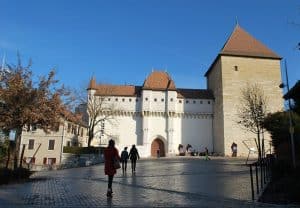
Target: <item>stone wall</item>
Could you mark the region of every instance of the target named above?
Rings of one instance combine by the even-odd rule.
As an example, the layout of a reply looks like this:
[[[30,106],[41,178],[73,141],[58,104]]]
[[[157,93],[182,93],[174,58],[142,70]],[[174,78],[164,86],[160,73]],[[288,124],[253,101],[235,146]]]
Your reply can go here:
[[[267,112],[273,112],[283,110],[282,90],[278,87],[281,82],[280,65],[280,60],[276,59],[257,58],[229,56],[221,56],[218,61],[221,61],[220,65],[216,64],[215,68],[215,72],[210,72],[209,84],[214,90],[216,100],[215,101],[214,125],[216,142],[224,143],[224,155],[231,155],[231,144],[234,142],[238,144],[238,155],[247,156],[248,150],[243,141],[250,141],[257,136],[244,130],[237,123],[239,119],[237,115],[238,109],[240,105],[241,90],[247,86],[247,84],[258,84],[264,92],[266,98],[269,111]],[[223,120],[224,124],[224,139],[221,138],[222,132],[222,129],[219,129],[221,132],[217,132],[216,125],[217,123],[221,124]],[[269,145],[270,135],[265,133],[266,145]],[[223,108],[223,115],[217,110]],[[220,145],[215,143],[216,148],[218,151]],[[223,92],[221,97],[218,92]],[[221,81],[215,77],[221,77]]]

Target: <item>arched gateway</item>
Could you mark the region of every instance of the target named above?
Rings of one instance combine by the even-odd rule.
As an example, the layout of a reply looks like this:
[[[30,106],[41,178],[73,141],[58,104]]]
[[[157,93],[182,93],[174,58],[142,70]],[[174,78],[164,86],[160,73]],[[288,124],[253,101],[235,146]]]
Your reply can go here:
[[[153,157],[157,157],[157,152],[159,149],[160,154],[160,157],[165,157],[165,148],[164,143],[161,139],[157,138],[154,140],[153,141],[151,145],[151,156]]]

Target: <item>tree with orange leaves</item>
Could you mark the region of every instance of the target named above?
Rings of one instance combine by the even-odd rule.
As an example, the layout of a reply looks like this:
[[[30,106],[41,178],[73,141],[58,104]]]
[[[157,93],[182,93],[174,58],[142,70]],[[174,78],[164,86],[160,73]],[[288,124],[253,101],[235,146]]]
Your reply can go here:
[[[20,145],[22,132],[25,128],[29,129],[33,126],[43,129],[46,133],[54,129],[60,121],[61,116],[65,109],[62,100],[69,95],[63,86],[57,87],[58,82],[55,78],[55,71],[51,70],[47,76],[42,76],[35,82],[33,79],[33,74],[31,70],[31,62],[26,66],[22,66],[20,58],[18,55],[18,61],[17,65],[7,65],[7,70],[1,70],[0,79],[0,129],[7,131],[15,131],[15,143],[16,145],[14,157],[14,168],[18,168],[18,163],[20,152]]]

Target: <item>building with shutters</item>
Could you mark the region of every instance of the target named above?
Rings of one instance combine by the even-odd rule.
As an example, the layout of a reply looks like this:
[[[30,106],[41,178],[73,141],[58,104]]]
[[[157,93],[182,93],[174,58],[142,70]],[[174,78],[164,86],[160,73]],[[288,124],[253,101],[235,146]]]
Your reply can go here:
[[[62,117],[61,122],[57,125],[57,129],[48,133],[46,133],[41,129],[37,127],[32,127],[29,129],[23,129],[20,149],[22,151],[24,147],[23,163],[23,167],[27,165],[32,169],[36,170],[47,169],[48,167],[55,168],[62,164],[63,156],[63,148],[66,146],[87,146],[87,127],[83,124],[74,119],[70,116],[67,117]]]

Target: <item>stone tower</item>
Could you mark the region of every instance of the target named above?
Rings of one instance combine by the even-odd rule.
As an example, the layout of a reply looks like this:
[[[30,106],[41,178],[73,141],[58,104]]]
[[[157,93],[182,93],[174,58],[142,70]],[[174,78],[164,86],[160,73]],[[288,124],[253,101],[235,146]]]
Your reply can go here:
[[[280,62],[281,58],[275,53],[253,37],[237,24],[232,33],[217,56],[205,75],[207,78],[207,88],[213,91],[215,99],[214,106],[213,133],[213,140],[214,152],[224,155],[231,155],[231,145],[234,141],[238,146],[238,155],[248,155],[248,149],[244,143],[252,142],[250,146],[255,144],[253,138],[257,138],[255,134],[245,131],[237,123],[238,119],[237,114],[237,109],[240,103],[241,89],[245,87],[247,83],[252,84],[257,84],[261,86],[267,99],[268,109],[271,113],[283,109],[282,90],[278,87],[281,82]],[[265,140],[266,150],[270,147],[269,142],[270,136],[265,133]]]

